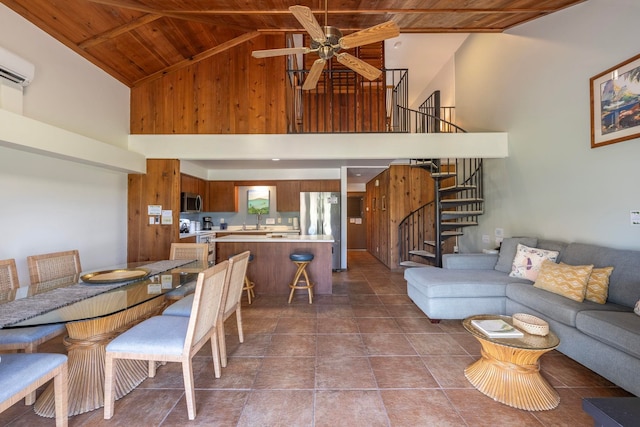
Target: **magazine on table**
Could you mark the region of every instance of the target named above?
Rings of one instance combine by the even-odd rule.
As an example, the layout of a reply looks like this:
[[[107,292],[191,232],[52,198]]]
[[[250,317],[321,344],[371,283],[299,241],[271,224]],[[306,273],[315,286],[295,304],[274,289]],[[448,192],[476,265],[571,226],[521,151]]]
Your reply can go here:
[[[481,320],[477,319],[471,321],[472,325],[475,327],[485,335],[490,338],[519,338],[524,336],[524,333],[509,324],[501,319],[489,319]]]

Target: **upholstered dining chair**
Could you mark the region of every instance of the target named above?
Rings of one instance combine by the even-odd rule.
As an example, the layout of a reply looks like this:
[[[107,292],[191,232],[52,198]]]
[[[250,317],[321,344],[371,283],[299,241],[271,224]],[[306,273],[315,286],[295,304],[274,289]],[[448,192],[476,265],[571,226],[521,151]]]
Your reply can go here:
[[[78,281],[81,270],[80,258],[78,250],[65,251],[38,255],[28,256],[27,261],[31,284],[33,286],[37,286],[38,293],[46,289],[41,288],[52,288],[70,281]]]
[[[0,412],[4,411],[24,397],[34,394],[36,389],[53,379],[54,383],[54,394],[56,427],[64,427],[68,426],[68,367],[67,356],[62,354],[35,353],[31,354],[13,354],[0,354]]]
[[[180,362],[182,366],[185,393],[189,420],[195,420],[196,410],[192,358],[207,342],[211,341],[215,377],[219,378],[221,374],[217,333],[217,324],[220,320],[228,265],[225,261],[199,273],[193,300],[192,313],[190,317],[174,316],[154,316],[134,326],[111,341],[106,347],[105,366],[105,394],[104,419],[111,419],[114,413],[116,379],[114,373],[114,365],[117,359],[149,360],[149,377],[155,377],[156,362]]]
[[[251,252],[247,251],[229,258],[229,271],[227,274],[227,290],[223,309],[221,313],[223,319],[218,324],[218,338],[220,345],[220,356],[222,367],[226,367],[227,363],[226,340],[224,326],[224,321],[231,316],[231,314],[236,313],[236,319],[239,338],[240,343],[244,342],[241,309],[241,299],[246,271],[250,253]],[[191,313],[191,308],[193,300],[191,295],[171,305],[164,310],[163,315],[188,317]]]
[[[0,329],[0,352],[5,352],[22,351],[26,353],[36,353],[39,345],[53,338],[66,332],[66,328],[64,324],[49,325],[10,329]],[[13,258],[6,260],[0,260],[0,288],[3,292],[17,289],[20,286],[15,261]],[[25,401],[27,405],[33,404],[35,400],[35,390],[27,395]]]

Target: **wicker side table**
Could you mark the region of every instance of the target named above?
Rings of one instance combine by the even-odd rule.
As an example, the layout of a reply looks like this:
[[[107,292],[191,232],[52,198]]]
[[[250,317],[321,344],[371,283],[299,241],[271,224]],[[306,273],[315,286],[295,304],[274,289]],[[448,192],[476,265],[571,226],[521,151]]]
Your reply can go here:
[[[486,336],[472,325],[471,321],[475,319],[502,319],[511,324],[511,318],[506,316],[487,315],[471,316],[463,321],[463,325],[480,343],[482,347],[481,353],[482,357],[465,369],[465,376],[476,389],[497,401],[515,408],[531,411],[551,410],[558,406],[560,399],[558,394],[540,374],[539,358],[545,353],[557,347],[560,342],[556,335],[551,332],[546,336],[538,336],[525,333],[523,338],[507,338],[495,339]]]

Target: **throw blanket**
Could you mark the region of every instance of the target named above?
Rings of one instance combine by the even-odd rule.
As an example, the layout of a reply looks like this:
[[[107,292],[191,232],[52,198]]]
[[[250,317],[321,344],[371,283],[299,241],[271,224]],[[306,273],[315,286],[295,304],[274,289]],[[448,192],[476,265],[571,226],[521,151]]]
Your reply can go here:
[[[82,283],[57,288],[25,298],[15,300],[11,302],[0,304],[0,329],[43,314],[118,288],[139,280],[139,279],[109,284],[93,284],[89,285]],[[194,260],[164,260],[141,266],[150,270],[150,276],[156,275],[192,262]]]

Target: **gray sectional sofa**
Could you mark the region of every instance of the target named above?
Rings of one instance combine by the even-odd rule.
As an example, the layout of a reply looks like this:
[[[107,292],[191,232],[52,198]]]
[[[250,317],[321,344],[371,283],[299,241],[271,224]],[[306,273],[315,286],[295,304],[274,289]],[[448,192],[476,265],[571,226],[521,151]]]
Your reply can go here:
[[[502,314],[527,313],[545,319],[561,341],[558,350],[573,359],[635,395],[640,396],[640,317],[633,312],[634,305],[640,298],[640,251],[614,249],[589,244],[571,243],[532,238],[510,238],[503,241],[499,254],[452,254],[443,256],[443,268],[428,267],[407,269],[404,274],[409,296],[430,319],[460,319],[477,314]],[[579,302],[536,287],[528,280],[509,277],[517,243],[542,249],[559,251],[557,262],[573,265],[592,265],[596,268],[614,266],[609,281],[609,289],[606,304],[600,304],[589,301]]]

